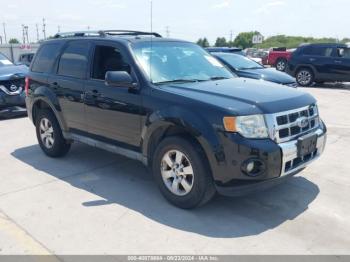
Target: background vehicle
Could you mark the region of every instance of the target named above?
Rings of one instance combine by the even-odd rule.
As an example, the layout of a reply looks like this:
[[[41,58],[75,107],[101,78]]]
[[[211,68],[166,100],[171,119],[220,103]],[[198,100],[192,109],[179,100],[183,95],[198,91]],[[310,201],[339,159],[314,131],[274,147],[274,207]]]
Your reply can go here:
[[[210,47],[205,49],[207,50],[207,51],[211,53],[213,52],[217,52],[232,53],[238,54],[243,56],[247,56],[246,55],[242,49],[241,48],[231,47]]]
[[[289,60],[290,60],[292,53],[292,51],[289,51],[284,48],[278,48],[276,49],[272,49],[268,54],[264,60],[263,58],[263,64],[265,65],[269,65],[274,67],[279,71],[285,71]]]
[[[29,67],[33,58],[35,54],[36,53],[24,53],[26,54],[21,54],[19,57],[18,62],[19,64],[23,64]]]
[[[110,31],[68,33],[56,35],[56,39],[44,42],[35,57],[26,82],[28,114],[35,124],[38,141],[41,148],[49,157],[61,157],[68,152],[73,141],[79,141],[136,159],[151,167],[156,182],[165,198],[172,203],[182,208],[193,208],[208,202],[216,192],[226,195],[244,194],[277,184],[299,172],[322,153],[325,143],[326,129],[319,117],[315,99],[311,95],[289,88],[279,88],[265,81],[237,78],[217,60],[199,46],[189,42],[162,38],[156,33],[114,30]]]
[[[21,65],[17,66],[12,63],[7,57],[0,53],[0,117],[10,117],[19,115],[23,115],[26,113],[25,104],[25,94],[24,90],[25,82],[25,76],[28,72],[27,66]]]
[[[347,45],[339,44],[331,44],[314,44],[304,45],[298,48],[294,53],[288,65],[287,71],[291,76],[296,77],[298,83],[302,86],[309,86],[316,82],[316,83],[331,82],[350,82],[350,49]]]
[[[234,54],[224,53],[212,53],[217,58],[224,64],[234,73],[240,77],[265,80],[268,81],[292,87],[297,87],[297,84],[294,78],[283,72],[280,72],[272,68],[266,68],[260,64],[257,63],[249,58]]]

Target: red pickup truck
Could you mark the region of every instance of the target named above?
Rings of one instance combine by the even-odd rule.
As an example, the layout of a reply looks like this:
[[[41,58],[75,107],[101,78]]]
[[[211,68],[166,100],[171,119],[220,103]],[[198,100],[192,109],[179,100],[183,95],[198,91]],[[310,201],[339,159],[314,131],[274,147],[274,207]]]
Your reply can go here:
[[[265,65],[269,65],[275,67],[279,71],[285,71],[287,66],[287,64],[290,59],[293,52],[292,50],[288,50],[285,48],[275,48],[274,50],[273,48],[265,58],[263,58],[262,63]]]

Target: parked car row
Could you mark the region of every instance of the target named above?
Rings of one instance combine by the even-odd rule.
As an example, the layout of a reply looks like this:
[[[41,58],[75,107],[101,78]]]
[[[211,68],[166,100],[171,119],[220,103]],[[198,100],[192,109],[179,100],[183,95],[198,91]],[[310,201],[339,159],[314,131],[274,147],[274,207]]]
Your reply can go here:
[[[315,99],[310,94],[270,82],[236,77],[232,72],[249,75],[253,78],[259,78],[270,70],[262,68],[247,58],[234,54],[215,52],[220,61],[195,44],[185,41],[162,38],[158,33],[112,30],[95,32],[60,33],[53,39],[43,42],[30,67],[25,86],[28,115],[34,124],[39,145],[44,153],[50,157],[61,157],[67,154],[73,142],[78,141],[138,160],[150,167],[160,191],[169,202],[181,208],[194,208],[209,202],[216,193],[231,196],[241,195],[269,188],[300,172],[323,153],[326,142],[326,127],[320,117]],[[271,75],[270,79],[274,81],[295,81],[292,79],[282,80],[282,75]]]

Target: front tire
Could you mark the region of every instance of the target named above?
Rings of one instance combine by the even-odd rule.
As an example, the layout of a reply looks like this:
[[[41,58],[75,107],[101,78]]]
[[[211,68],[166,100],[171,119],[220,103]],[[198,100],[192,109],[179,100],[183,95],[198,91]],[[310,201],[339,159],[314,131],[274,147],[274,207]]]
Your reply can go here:
[[[314,80],[314,75],[311,69],[307,68],[302,68],[297,72],[296,77],[297,83],[301,86],[305,87],[310,86],[313,84]]]
[[[36,119],[36,132],[38,141],[40,146],[44,153],[50,157],[56,158],[61,157],[67,154],[71,146],[71,144],[63,138],[62,131],[56,118],[52,111],[48,110],[40,110]]]
[[[178,207],[185,209],[191,209],[203,205],[212,199],[216,191],[209,167],[203,151],[199,149],[198,145],[191,141],[180,137],[170,137],[164,139],[157,148],[154,156],[152,166],[153,174],[163,196],[171,203]]]

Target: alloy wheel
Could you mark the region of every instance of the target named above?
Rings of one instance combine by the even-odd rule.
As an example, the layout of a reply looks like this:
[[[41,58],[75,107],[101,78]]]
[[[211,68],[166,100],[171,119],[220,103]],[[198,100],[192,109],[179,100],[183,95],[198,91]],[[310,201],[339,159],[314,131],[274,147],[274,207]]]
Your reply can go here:
[[[310,84],[312,77],[311,73],[310,72],[306,70],[303,70],[299,72],[297,76],[298,83],[304,86],[306,86]]]
[[[40,126],[39,128],[40,132],[40,136],[41,140],[45,147],[49,149],[53,147],[54,143],[54,132],[52,124],[47,118],[42,118],[40,122]]]
[[[276,66],[277,70],[280,71],[284,71],[286,67],[286,65],[284,61],[279,61]]]
[[[180,196],[184,196],[190,193],[193,187],[194,179],[194,175],[193,168],[190,162],[188,157],[183,153],[177,150],[172,150],[165,153],[162,159],[161,164],[161,173],[163,181],[169,191],[176,195]]]

